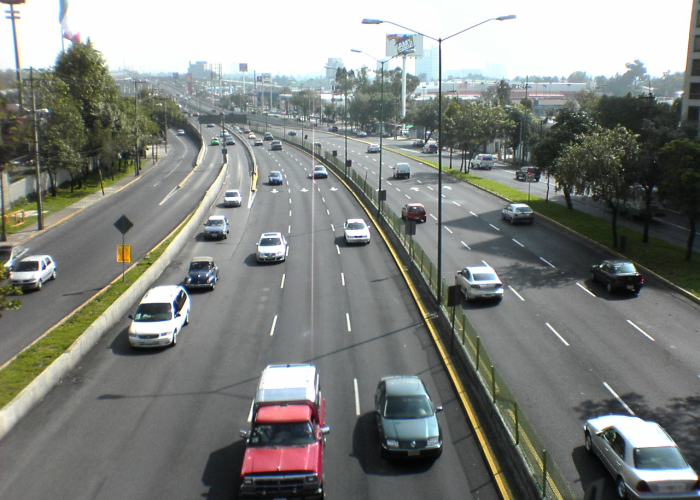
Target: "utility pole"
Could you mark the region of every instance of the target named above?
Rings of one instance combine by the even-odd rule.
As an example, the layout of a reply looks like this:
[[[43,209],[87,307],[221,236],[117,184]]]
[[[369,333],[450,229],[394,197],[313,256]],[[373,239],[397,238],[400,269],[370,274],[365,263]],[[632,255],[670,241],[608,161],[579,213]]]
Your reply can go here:
[[[30,68],[30,77],[32,100],[32,112],[33,118],[34,140],[35,166],[36,184],[37,206],[37,230],[43,230],[43,215],[42,192],[41,180],[40,157],[39,141],[38,112],[36,108],[35,91],[34,87],[33,68]]]

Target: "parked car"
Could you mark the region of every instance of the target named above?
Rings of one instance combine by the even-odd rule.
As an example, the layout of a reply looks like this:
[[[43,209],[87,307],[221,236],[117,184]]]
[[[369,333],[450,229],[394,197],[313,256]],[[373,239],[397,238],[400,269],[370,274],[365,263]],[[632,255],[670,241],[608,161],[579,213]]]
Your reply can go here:
[[[282,142],[278,140],[274,140],[271,142],[270,149],[273,150],[281,150],[283,149],[282,144]]]
[[[700,478],[684,458],[676,443],[658,423],[627,415],[607,415],[587,420],[583,427],[585,448],[590,453],[598,457],[609,472],[615,482],[617,494],[621,498],[646,499],[687,499],[700,497]]]
[[[522,167],[516,170],[514,178],[516,180],[526,181],[539,182],[541,175],[540,170],[535,167]]]
[[[324,178],[324,179],[328,177],[328,172],[325,166],[321,165],[316,165],[314,168],[313,173],[312,175],[314,179],[320,178]]]
[[[436,415],[443,410],[441,406],[435,407],[422,380],[416,376],[387,376],[379,381],[375,395],[375,413],[379,436],[382,456],[389,458],[416,459],[429,457],[434,458],[441,454],[443,441],[441,429]]]
[[[380,148],[379,144],[371,144],[367,146],[367,153],[378,153],[380,152]]]
[[[534,221],[534,212],[527,204],[519,203],[511,203],[502,209],[502,219],[508,221],[512,224],[519,223],[519,222],[532,224]]]
[[[226,239],[229,232],[229,223],[226,216],[220,215],[211,215],[204,225],[204,239]]]
[[[53,258],[48,255],[31,255],[23,258],[14,264],[11,269],[9,275],[9,284],[15,286],[20,287],[24,290],[30,289],[41,290],[44,283],[57,278],[57,267]]]
[[[422,152],[425,153],[432,154],[436,154],[438,151],[438,145],[435,143],[426,143],[422,149]]]
[[[393,177],[397,179],[403,178],[410,179],[410,167],[408,163],[400,163],[395,164],[393,168]]]
[[[207,256],[194,257],[191,261],[188,270],[188,274],[185,279],[185,287],[188,289],[203,288],[208,288],[213,291],[218,281],[219,269],[212,258]]]
[[[427,218],[427,213],[425,207],[422,203],[409,203],[404,205],[401,212],[401,217],[403,221],[409,220],[413,220],[417,221],[426,222]]]
[[[232,189],[226,191],[224,195],[224,207],[240,207],[242,204],[243,198],[240,190],[236,189]]]
[[[284,178],[283,174],[279,171],[272,171],[268,176],[268,184],[271,185],[282,185],[284,181]]]
[[[215,146],[221,145],[220,144],[220,142],[218,138],[214,137],[211,140],[210,145]]]
[[[344,239],[347,244],[358,243],[362,243],[369,244],[371,237],[369,227],[363,219],[348,219],[344,224]]]
[[[483,265],[481,266],[469,266],[458,272],[455,279],[455,284],[458,285],[468,301],[476,299],[494,299],[498,301],[502,300],[504,292],[503,284],[496,272],[492,267]]]
[[[273,262],[286,260],[286,257],[288,246],[287,240],[281,232],[271,232],[262,234],[257,244],[256,257],[257,262]]]
[[[414,140],[412,144],[412,147],[419,148],[423,148],[425,145],[425,141],[421,139],[416,139],[418,140]]]
[[[129,316],[131,322],[128,332],[128,339],[131,347],[151,347],[172,346],[176,345],[178,336],[183,327],[188,324],[191,305],[190,297],[182,286],[176,285],[164,285],[155,287],[148,291],[141,301],[134,314]]]
[[[482,169],[491,170],[495,164],[495,159],[493,155],[489,154],[477,154],[475,158],[472,161],[472,168],[477,169]]]
[[[590,277],[592,282],[599,282],[605,285],[609,294],[618,291],[628,291],[638,294],[646,281],[631,261],[623,260],[606,260],[601,263],[592,266],[590,270]]]

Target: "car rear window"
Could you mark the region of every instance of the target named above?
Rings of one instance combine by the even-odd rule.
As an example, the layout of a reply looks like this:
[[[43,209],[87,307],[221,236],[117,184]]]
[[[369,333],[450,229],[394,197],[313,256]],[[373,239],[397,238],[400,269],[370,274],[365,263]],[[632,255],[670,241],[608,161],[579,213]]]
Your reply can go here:
[[[482,155],[482,160],[489,161],[493,160],[493,157],[490,155],[484,155],[483,157]]]
[[[423,212],[424,210],[424,208],[423,207],[411,206],[413,207],[409,207],[409,211],[414,212]]]
[[[635,465],[635,468],[646,470],[663,470],[670,469],[674,470],[687,468],[688,466],[686,462],[677,448],[672,446],[666,447],[642,448],[635,448],[633,453]]]
[[[497,279],[495,274],[491,273],[483,272],[485,273],[474,273],[474,280],[477,281],[488,281],[495,280]]]

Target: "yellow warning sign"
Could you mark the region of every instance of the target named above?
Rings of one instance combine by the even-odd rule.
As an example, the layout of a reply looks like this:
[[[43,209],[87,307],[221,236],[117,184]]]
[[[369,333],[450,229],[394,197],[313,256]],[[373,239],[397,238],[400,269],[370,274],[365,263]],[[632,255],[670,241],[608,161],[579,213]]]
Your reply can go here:
[[[131,261],[131,245],[117,245],[117,262],[130,263]]]

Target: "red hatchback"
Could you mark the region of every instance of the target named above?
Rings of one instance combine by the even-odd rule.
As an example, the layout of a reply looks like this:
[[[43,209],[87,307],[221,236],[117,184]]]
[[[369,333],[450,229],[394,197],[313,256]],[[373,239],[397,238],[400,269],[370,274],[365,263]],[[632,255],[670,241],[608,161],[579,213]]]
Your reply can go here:
[[[402,209],[401,216],[402,220],[414,220],[424,222],[426,222],[427,218],[427,213],[423,204],[421,203],[407,203]]]

